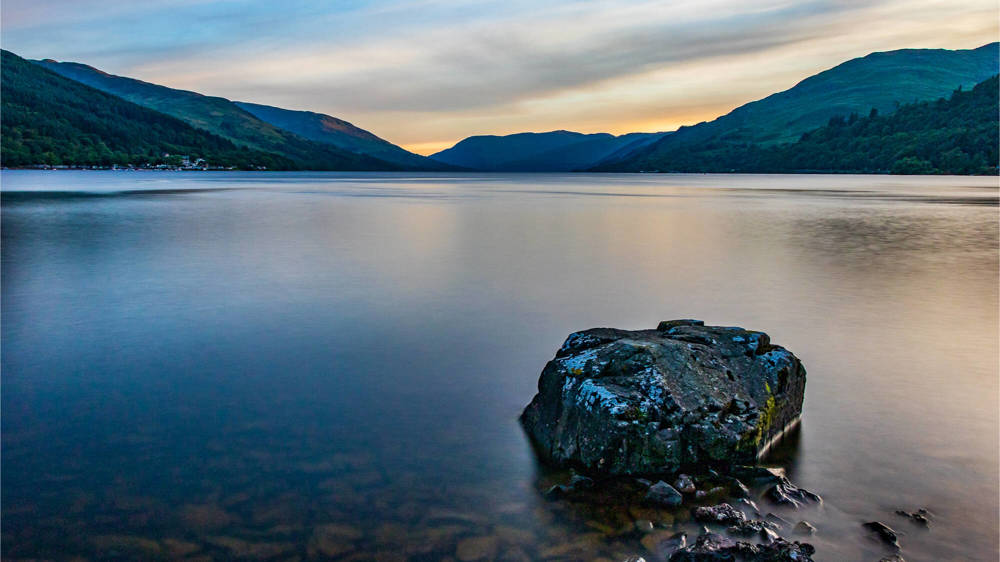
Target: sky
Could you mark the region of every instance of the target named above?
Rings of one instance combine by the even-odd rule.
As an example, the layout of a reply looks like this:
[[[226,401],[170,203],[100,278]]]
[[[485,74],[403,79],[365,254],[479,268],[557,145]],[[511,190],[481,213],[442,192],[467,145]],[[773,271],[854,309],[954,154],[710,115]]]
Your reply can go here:
[[[590,1],[382,0],[371,1],[269,0],[4,0],[0,6],[0,45],[22,56],[86,63],[111,73],[230,99],[326,113],[339,117],[413,151],[429,155],[470,135],[565,129],[583,132],[665,131],[717,117],[742,104],[788,88],[808,76],[870,52],[906,48],[973,48],[999,39],[1000,13],[996,0],[874,0],[808,1],[766,0]]]

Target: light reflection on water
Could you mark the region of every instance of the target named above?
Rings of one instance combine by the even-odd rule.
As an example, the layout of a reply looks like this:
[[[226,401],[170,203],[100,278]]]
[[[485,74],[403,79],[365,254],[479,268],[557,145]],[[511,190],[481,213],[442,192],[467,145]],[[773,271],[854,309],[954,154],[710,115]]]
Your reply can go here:
[[[642,511],[543,501],[536,490],[554,477],[537,468],[515,420],[534,392],[540,369],[569,332],[600,325],[644,329],[663,319],[687,317],[763,330],[801,357],[809,372],[802,429],[778,454],[796,483],[825,496],[825,507],[802,516],[817,525],[817,560],[877,559],[886,553],[865,538],[859,523],[877,518],[906,533],[901,540],[906,560],[994,559],[998,546],[998,231],[996,178],[816,176],[501,175],[2,172],[3,532],[4,557],[253,558],[335,555],[347,559],[434,559],[478,550],[514,559],[645,553],[637,535],[623,532]],[[923,506],[937,515],[929,532],[910,527],[891,512]]]

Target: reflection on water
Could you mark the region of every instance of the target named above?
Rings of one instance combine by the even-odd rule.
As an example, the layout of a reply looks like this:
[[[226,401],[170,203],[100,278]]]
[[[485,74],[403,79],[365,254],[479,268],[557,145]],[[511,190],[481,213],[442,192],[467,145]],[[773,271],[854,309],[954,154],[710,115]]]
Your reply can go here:
[[[534,393],[538,372],[569,332],[594,326],[651,327],[664,318],[688,317],[764,330],[799,356],[810,371],[802,426],[772,456],[798,484],[825,496],[824,508],[782,517],[815,523],[818,560],[877,559],[886,553],[865,538],[860,522],[879,519],[906,533],[901,540],[906,560],[994,559],[998,546],[998,233],[996,179],[821,176],[486,175],[2,172],[3,544],[5,558],[206,558],[513,559],[649,556],[633,521],[652,518],[668,528],[692,529],[685,516],[621,502],[595,505],[543,500],[537,490],[563,476],[537,468],[515,418]],[[892,512],[924,507],[936,514],[928,532],[911,526]]]

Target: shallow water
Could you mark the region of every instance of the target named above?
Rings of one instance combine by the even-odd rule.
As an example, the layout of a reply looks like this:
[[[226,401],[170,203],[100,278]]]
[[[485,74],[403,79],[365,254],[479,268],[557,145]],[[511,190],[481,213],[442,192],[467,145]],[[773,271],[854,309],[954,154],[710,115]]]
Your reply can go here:
[[[761,504],[762,509],[816,524],[817,560],[876,560],[889,552],[866,537],[860,523],[879,519],[899,530],[906,560],[996,560],[998,545],[998,189],[997,178],[844,176],[325,174],[3,171],[2,221],[2,525],[4,558],[304,558],[330,555],[355,560],[428,560],[484,554],[517,559],[622,557],[646,552],[631,524],[634,517],[659,517],[666,527],[693,530],[684,520],[640,509],[543,500],[538,490],[563,476],[538,468],[515,419],[534,393],[538,374],[569,332],[597,326],[649,328],[664,319],[691,317],[765,331],[800,357],[809,372],[802,426],[770,461],[787,467],[794,483],[824,495],[825,505],[796,514]],[[892,513],[924,507],[935,514],[930,530],[920,529]]]

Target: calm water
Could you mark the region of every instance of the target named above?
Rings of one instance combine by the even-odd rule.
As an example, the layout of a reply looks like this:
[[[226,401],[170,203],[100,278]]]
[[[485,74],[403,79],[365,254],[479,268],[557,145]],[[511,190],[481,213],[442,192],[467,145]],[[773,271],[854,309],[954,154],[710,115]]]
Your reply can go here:
[[[998,179],[843,176],[282,174],[4,171],[2,217],[2,525],[4,558],[304,558],[328,555],[354,560],[418,560],[493,555],[513,559],[621,557],[645,553],[631,522],[642,510],[545,501],[537,490],[562,476],[537,467],[515,419],[533,394],[540,370],[571,331],[598,326],[647,329],[663,319],[691,317],[766,331],[802,359],[809,372],[802,428],[774,461],[787,466],[794,482],[825,496],[823,508],[780,515],[814,522],[819,560],[875,560],[888,553],[866,537],[859,523],[879,519],[899,530],[906,560],[996,560],[998,547]],[[923,507],[936,514],[929,531],[912,526],[892,511]]]

